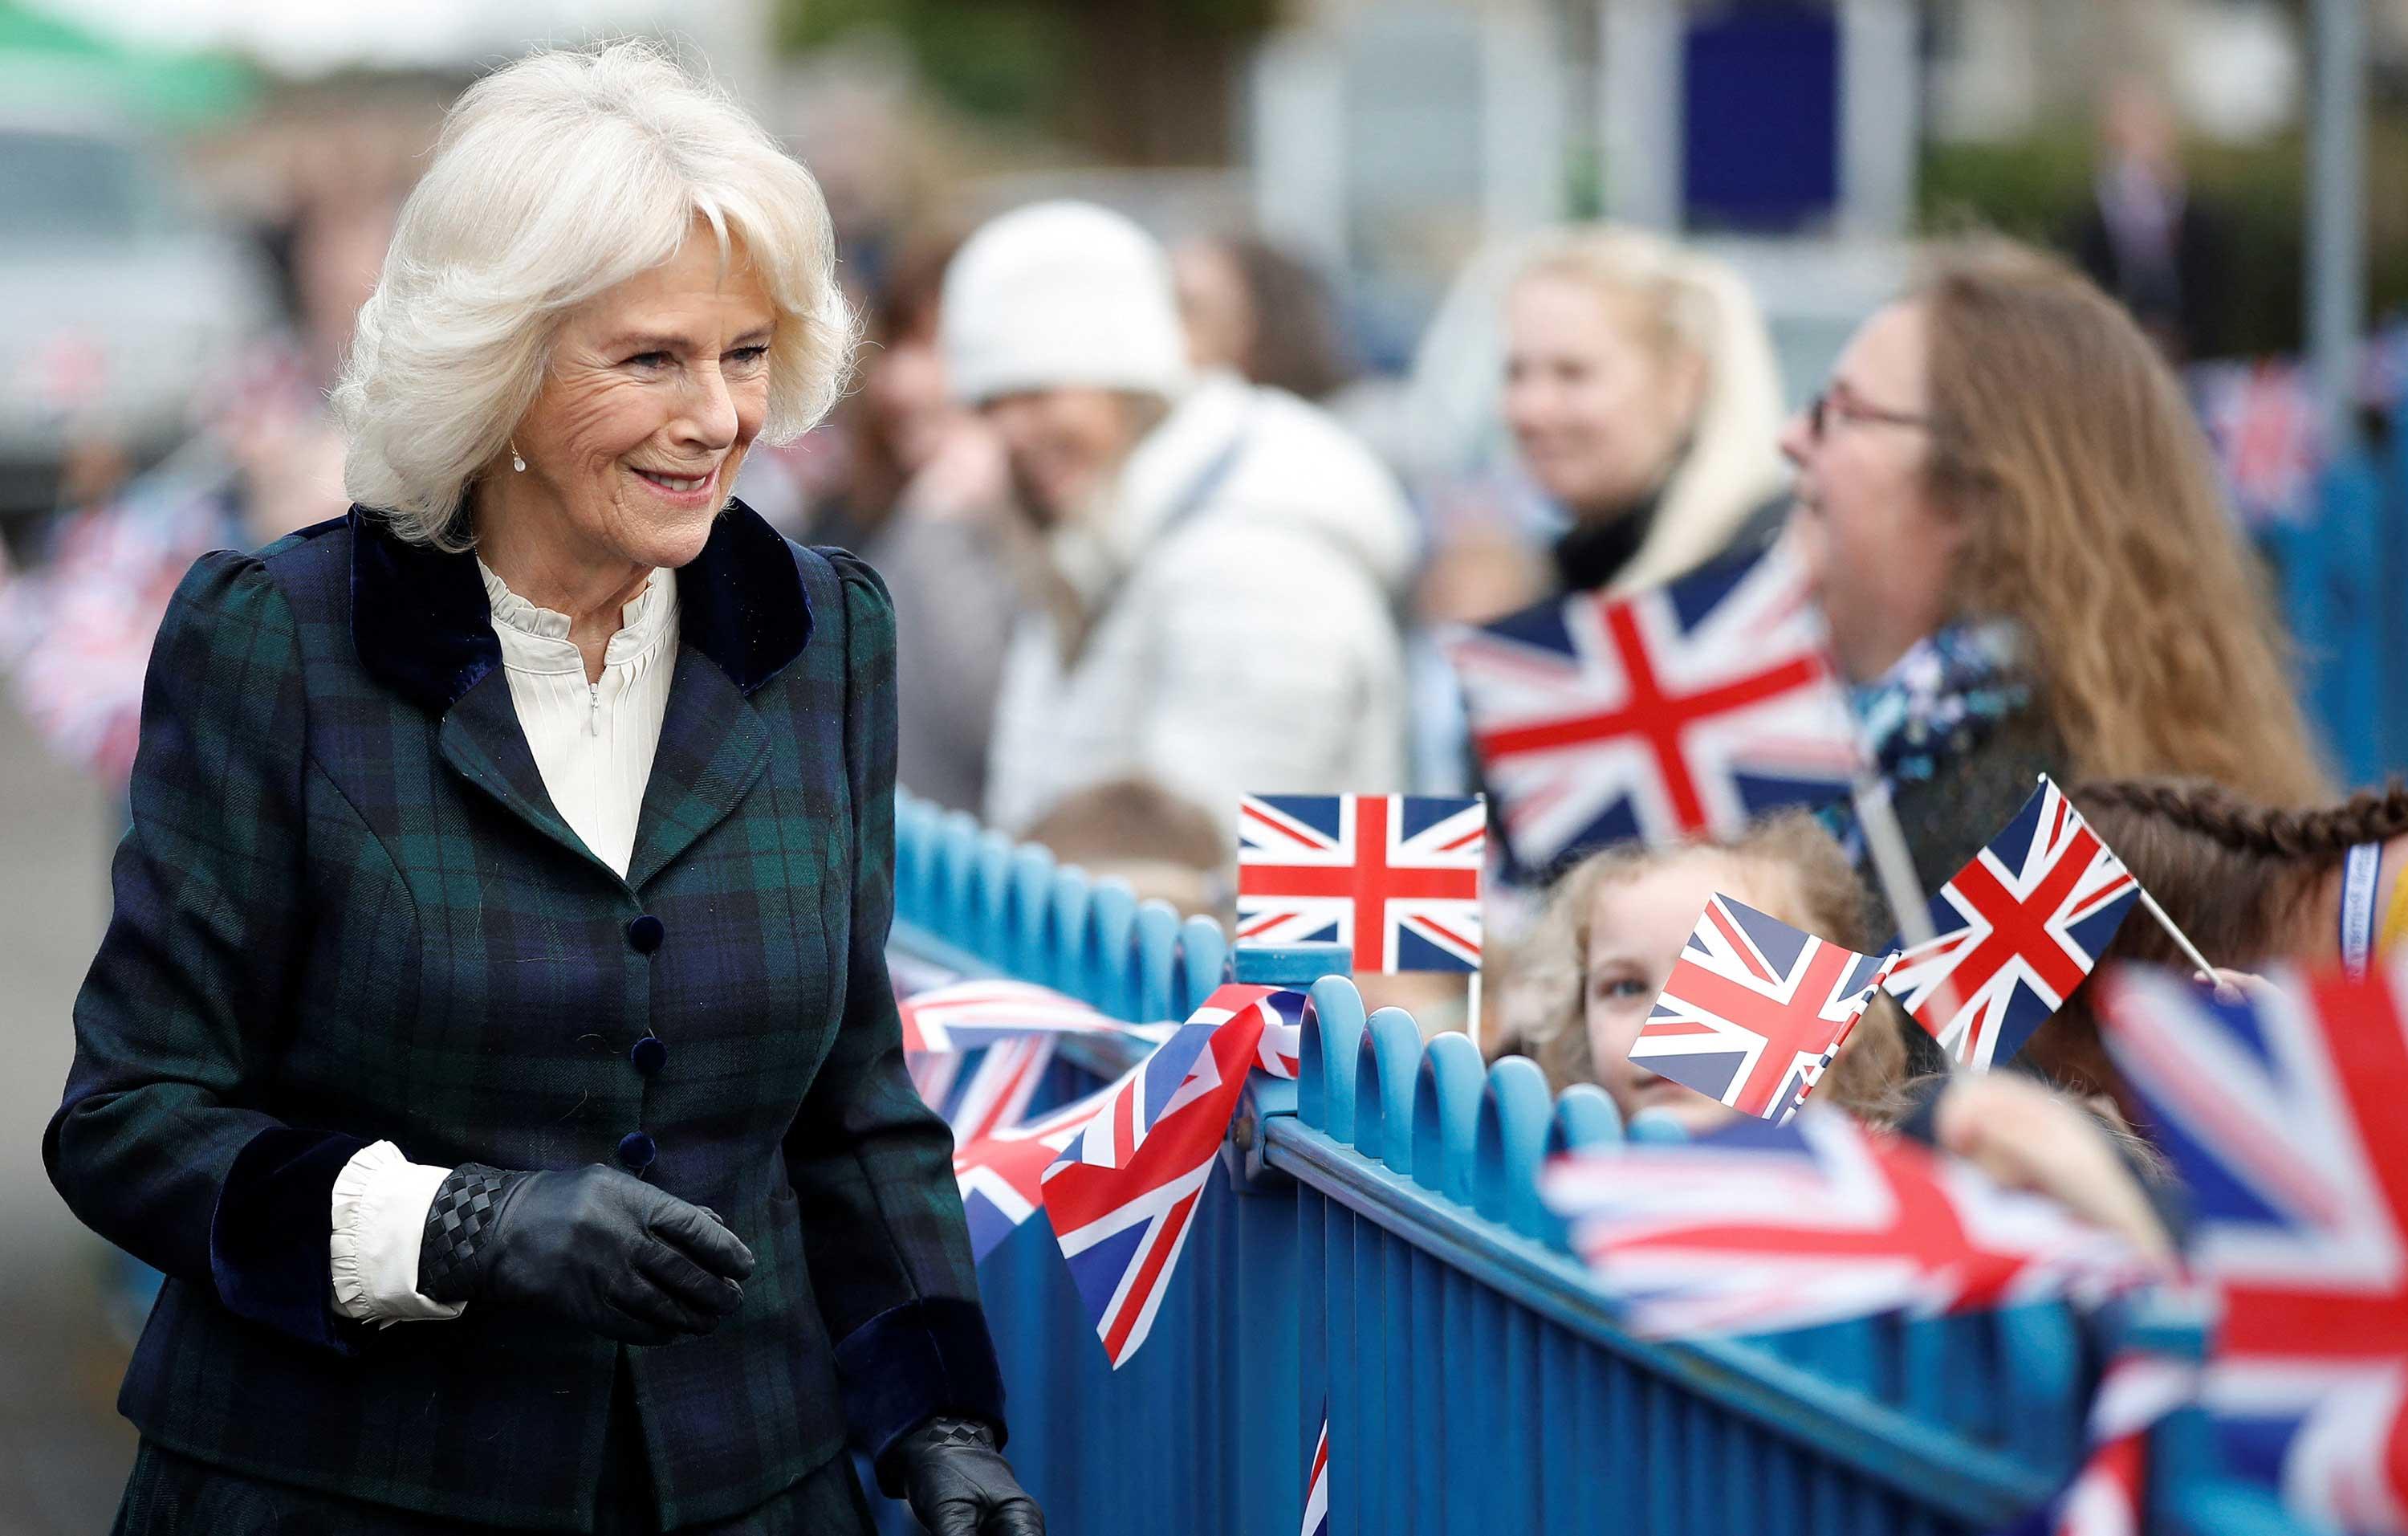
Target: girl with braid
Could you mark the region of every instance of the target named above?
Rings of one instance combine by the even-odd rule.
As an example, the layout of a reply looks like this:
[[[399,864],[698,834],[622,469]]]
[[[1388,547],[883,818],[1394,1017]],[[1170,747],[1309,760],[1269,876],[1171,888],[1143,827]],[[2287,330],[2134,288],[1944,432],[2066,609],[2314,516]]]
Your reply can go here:
[[[2281,960],[2307,969],[2363,971],[2374,957],[2408,939],[2408,783],[2360,792],[2339,803],[2303,809],[2272,808],[2203,779],[2151,778],[2091,782],[2071,791],[2080,811],[2210,961],[2230,973],[2254,971]],[[2026,1049],[2027,1058],[2061,1083],[2093,1091],[2110,1088],[2116,1080],[2100,1046],[2086,983]],[[2108,947],[2101,962],[2139,961],[2186,969],[2186,961],[2157,923],[2129,920]]]

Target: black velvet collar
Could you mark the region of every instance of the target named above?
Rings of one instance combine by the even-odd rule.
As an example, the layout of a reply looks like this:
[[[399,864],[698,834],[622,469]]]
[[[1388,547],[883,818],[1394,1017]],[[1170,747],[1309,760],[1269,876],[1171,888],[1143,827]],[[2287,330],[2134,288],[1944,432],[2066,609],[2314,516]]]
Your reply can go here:
[[[353,637],[361,661],[370,675],[434,713],[441,714],[499,665],[502,653],[491,622],[489,602],[472,553],[446,553],[397,539],[383,518],[355,505],[347,515],[352,535],[351,587]],[[794,661],[808,640],[813,623],[799,572],[786,540],[741,501],[730,501],[698,558],[681,570],[678,591],[681,639],[718,666],[748,696]]]

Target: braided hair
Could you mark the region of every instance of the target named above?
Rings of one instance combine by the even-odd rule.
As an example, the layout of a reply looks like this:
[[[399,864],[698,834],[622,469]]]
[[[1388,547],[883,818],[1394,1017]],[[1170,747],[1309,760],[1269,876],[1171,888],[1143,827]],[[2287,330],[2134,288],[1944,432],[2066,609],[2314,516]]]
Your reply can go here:
[[[2396,780],[2382,789],[2360,791],[2340,805],[2306,810],[2258,806],[2217,784],[2199,781],[2145,779],[2086,783],[2073,792],[2077,803],[2096,826],[2122,816],[2147,818],[2208,840],[2234,854],[2319,868],[2339,861],[2351,847],[2408,834],[2408,784]],[[2110,836],[2109,844],[2121,852],[2121,843]]]
[[[2320,884],[2354,846],[2408,835],[2408,783],[2360,792],[2337,804],[2308,808],[2264,806],[2214,782],[2196,779],[2145,778],[2086,782],[2069,792],[2077,809],[2207,959],[2217,966],[2251,970],[2295,953],[2308,940],[2301,928]],[[2104,1086],[2113,1077],[2099,1044],[2086,983],[2071,997],[2057,1021],[2035,1037],[2027,1055],[2058,1081]],[[2188,963],[2157,924],[2137,916],[2126,922],[2100,958],[2101,966],[2135,960],[2189,970]]]

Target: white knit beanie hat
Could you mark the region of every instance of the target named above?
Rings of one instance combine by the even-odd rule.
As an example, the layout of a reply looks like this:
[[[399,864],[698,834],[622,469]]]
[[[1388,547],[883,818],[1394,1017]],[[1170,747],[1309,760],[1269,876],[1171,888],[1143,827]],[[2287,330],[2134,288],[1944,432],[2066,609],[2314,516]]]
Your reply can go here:
[[[1013,210],[982,225],[954,256],[945,274],[940,305],[939,346],[954,395],[972,403],[1026,390],[1084,386],[1176,397],[1189,382],[1187,350],[1168,257],[1160,244],[1128,218],[1092,204],[1058,200]]]

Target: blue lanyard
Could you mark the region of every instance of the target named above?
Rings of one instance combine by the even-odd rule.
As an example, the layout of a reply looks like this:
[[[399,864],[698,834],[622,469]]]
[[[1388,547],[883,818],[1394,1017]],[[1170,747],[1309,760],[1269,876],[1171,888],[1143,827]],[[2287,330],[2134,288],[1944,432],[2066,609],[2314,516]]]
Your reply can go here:
[[[2345,857],[2340,923],[2340,947],[2344,970],[2353,978],[2363,977],[2368,971],[2373,946],[2375,921],[2374,910],[2382,860],[2382,843],[2376,842],[2352,846]]]

